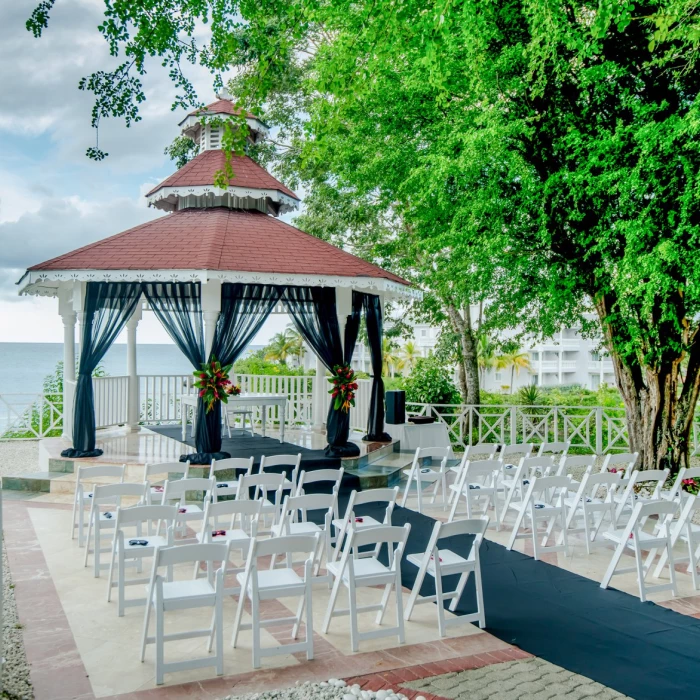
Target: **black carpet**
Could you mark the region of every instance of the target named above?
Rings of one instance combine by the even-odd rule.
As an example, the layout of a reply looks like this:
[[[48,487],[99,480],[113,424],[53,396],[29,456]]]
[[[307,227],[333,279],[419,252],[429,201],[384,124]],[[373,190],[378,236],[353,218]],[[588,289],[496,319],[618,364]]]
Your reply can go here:
[[[336,469],[342,466],[340,458],[330,458],[325,455],[323,450],[313,450],[290,443],[284,442],[280,443],[278,438],[247,434],[243,435],[239,432],[229,439],[225,433],[222,440],[222,451],[227,452],[234,458],[246,458],[254,457],[254,471],[258,470],[261,457],[288,454],[296,455],[301,452],[301,469],[309,471],[316,469]],[[158,426],[150,426],[149,430],[181,442],[181,425],[162,425]],[[341,497],[347,498],[352,490],[359,488],[359,481],[357,477],[345,474],[342,481],[341,490]],[[194,441],[189,435],[184,443],[194,448]],[[304,490],[308,493],[315,493],[314,484]],[[272,468],[268,470],[281,472],[284,468]],[[320,490],[324,489],[321,483]]]
[[[480,549],[487,631],[502,640],[559,666],[597,681],[637,700],[663,700],[676,697],[700,698],[700,620],[677,613],[614,589],[601,590],[599,583],[485,540]],[[411,510],[396,507],[392,519],[394,525],[412,524],[406,553],[425,552],[435,520]],[[464,614],[476,610],[472,579],[458,607],[457,614]],[[461,537],[443,545],[466,557],[471,547],[471,538]],[[411,589],[418,569],[403,559],[402,574],[404,586]],[[421,591],[423,595],[434,594],[433,578],[427,577]],[[454,589],[456,581],[446,581],[446,588]]]

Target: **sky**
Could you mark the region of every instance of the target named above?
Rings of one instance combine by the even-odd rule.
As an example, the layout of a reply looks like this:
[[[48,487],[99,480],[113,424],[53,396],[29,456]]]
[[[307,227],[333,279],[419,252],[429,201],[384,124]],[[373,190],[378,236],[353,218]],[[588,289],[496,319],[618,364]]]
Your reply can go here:
[[[163,151],[179,132],[177,125],[184,113],[170,111],[175,93],[166,72],[154,62],[144,81],[147,100],[140,110],[143,120],[126,129],[121,120],[104,120],[100,127],[100,147],[110,156],[98,164],[84,156],[87,148],[95,145],[95,132],[90,128],[91,94],[77,90],[80,78],[98,69],[113,69],[120,60],[110,56],[105,42],[96,27],[102,21],[103,0],[63,0],[57,3],[44,36],[36,40],[24,25],[35,4],[34,0],[0,3],[0,210],[0,342],[62,342],[63,330],[56,299],[18,296],[16,283],[27,267],[163,215],[146,205],[144,194],[176,169]],[[138,332],[138,343],[171,342],[151,313],[145,313]],[[214,101],[212,78],[204,69],[191,67],[187,72],[203,102]],[[289,322],[287,316],[271,317],[253,342],[262,344]]]

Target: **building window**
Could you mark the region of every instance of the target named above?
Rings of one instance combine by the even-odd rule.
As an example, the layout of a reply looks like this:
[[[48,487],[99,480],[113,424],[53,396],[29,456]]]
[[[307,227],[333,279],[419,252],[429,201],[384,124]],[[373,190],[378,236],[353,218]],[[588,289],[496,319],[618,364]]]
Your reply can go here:
[[[591,360],[594,362],[599,362],[601,358],[600,353],[597,351],[593,351],[589,354],[591,355]]]
[[[494,375],[494,380],[497,382],[502,380],[502,373],[500,372],[495,372]]]
[[[532,361],[538,361],[539,359],[539,351],[531,351],[530,353]]]
[[[421,332],[421,337],[427,337],[428,333],[427,329],[422,329]]]

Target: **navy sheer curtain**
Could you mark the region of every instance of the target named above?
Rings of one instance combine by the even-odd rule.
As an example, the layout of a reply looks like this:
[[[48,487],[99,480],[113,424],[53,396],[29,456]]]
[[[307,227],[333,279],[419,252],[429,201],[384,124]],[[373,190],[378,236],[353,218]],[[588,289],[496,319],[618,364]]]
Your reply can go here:
[[[367,433],[362,439],[366,441],[374,441],[387,442],[391,441],[391,436],[384,431],[385,409],[384,399],[385,391],[382,377],[383,359],[382,343],[383,333],[383,324],[381,303],[378,295],[362,294],[372,369],[372,377],[371,398],[368,419]]]
[[[195,370],[200,368],[205,359],[205,344],[203,326],[203,317],[201,305],[201,284],[197,282],[167,282],[165,283],[143,283],[143,291],[154,313],[177,346],[189,360]],[[209,453],[219,451],[210,449],[211,445],[207,431],[204,427],[205,423],[221,422],[220,402],[216,402],[213,410],[207,415],[204,403],[200,398],[197,408],[197,423],[195,433],[195,445],[198,453]]]
[[[349,332],[346,324],[346,342],[345,353],[341,342],[340,329],[337,313],[335,289],[322,287],[299,287],[289,286],[282,298],[288,312],[302,336],[330,371],[336,365],[341,365],[352,356],[359,326],[359,309],[355,326],[354,315],[348,317],[351,327]],[[359,455],[359,446],[348,441],[350,422],[349,412],[337,411],[330,405],[327,418],[327,437],[328,443],[324,453],[330,457],[344,457]],[[321,376],[317,381],[324,381]]]
[[[281,289],[273,285],[235,284],[224,283],[222,287],[221,300],[221,310],[216,326],[212,349],[209,361],[215,358],[223,365],[233,364],[257,333],[278,302],[281,294]],[[207,413],[202,410],[198,411],[196,433],[200,437],[197,443],[199,452],[210,454],[221,454],[222,437],[221,418],[221,402],[216,402],[215,409]]]
[[[135,310],[141,295],[140,283],[116,282],[88,282],[86,286],[85,306],[80,343],[80,357],[73,412],[73,447],[63,451],[61,456],[75,458],[92,457],[102,455],[102,450],[95,448],[96,440],[96,429],[92,375],[94,371]]]

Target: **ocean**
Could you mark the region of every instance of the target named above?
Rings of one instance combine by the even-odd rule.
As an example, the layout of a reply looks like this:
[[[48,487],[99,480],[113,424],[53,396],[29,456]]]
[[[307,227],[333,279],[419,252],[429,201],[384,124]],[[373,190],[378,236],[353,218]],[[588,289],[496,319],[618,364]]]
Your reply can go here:
[[[59,343],[0,343],[0,394],[33,394],[42,392],[44,378],[55,370],[56,364],[63,358],[63,346]],[[139,344],[137,348],[137,364],[139,374],[188,374],[194,369],[174,344]],[[114,344],[107,353],[100,364],[107,374],[114,376],[126,375],[126,344]],[[263,346],[251,345],[247,350],[254,351]]]

